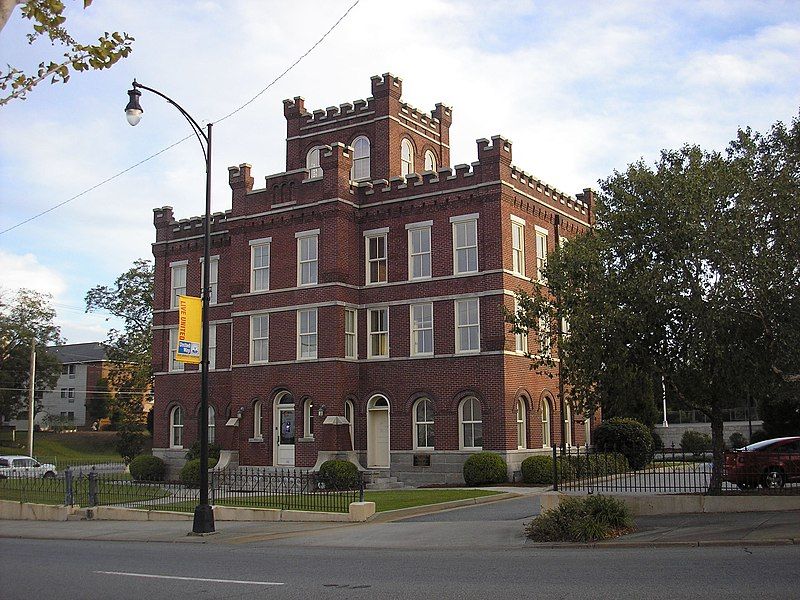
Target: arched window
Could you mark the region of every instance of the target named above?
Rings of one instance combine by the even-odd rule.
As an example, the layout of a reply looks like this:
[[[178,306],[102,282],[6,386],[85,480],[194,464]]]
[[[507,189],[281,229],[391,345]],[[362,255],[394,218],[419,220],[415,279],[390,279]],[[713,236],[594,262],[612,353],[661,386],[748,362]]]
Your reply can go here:
[[[435,172],[437,167],[435,154],[431,150],[427,150],[425,153],[424,170],[427,171]]]
[[[253,412],[253,439],[262,439],[262,401],[258,400],[254,405]]]
[[[405,176],[414,172],[414,153],[412,143],[406,138],[404,138],[401,143],[401,176]]]
[[[175,448],[183,448],[183,414],[180,406],[175,406],[170,413],[170,429],[171,433],[170,442],[170,447]]]
[[[353,141],[352,146],[354,151],[353,156],[353,163],[351,175],[351,179],[356,181],[369,179],[370,175],[370,143],[368,138],[364,136],[359,136]]]
[[[215,431],[216,427],[215,420],[215,410],[213,406],[209,405],[208,408],[208,430],[207,428],[208,436],[208,444],[214,443],[215,439]]]
[[[323,171],[320,165],[320,147],[315,147],[310,150],[307,155],[306,164],[309,179],[315,179],[323,177]]]
[[[517,412],[516,416],[517,432],[517,439],[518,449],[522,449],[526,448],[526,415],[525,404],[523,400],[519,399],[517,402]]]
[[[468,397],[462,402],[459,410],[460,432],[460,443],[461,449],[470,450],[481,450],[483,445],[482,424],[481,406],[477,398],[473,397]]]
[[[304,429],[303,436],[307,438],[313,437],[314,433],[314,423],[313,414],[314,408],[312,399],[307,399],[304,403]]]
[[[564,420],[565,442],[566,446],[572,446],[572,420],[571,409],[569,404],[565,402],[564,405],[565,414],[564,415]]]
[[[584,423],[585,431],[585,444],[587,447],[591,445],[591,441],[592,415],[587,413],[585,417]]]
[[[542,446],[546,448],[551,446],[550,423],[550,403],[549,399],[543,398],[541,404],[542,434]]]
[[[414,423],[414,449],[434,449],[434,411],[433,402],[427,398],[422,398],[415,403],[413,411]]]
[[[345,413],[344,415],[347,420],[349,424],[349,429],[351,444],[351,448],[354,449],[354,405],[352,401],[348,400],[345,403]]]

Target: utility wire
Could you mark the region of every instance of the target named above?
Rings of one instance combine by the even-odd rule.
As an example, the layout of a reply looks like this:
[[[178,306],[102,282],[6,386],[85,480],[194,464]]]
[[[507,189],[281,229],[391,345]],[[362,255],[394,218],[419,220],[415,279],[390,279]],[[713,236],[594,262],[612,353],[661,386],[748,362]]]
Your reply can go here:
[[[123,175],[189,139],[193,138],[194,134],[187,136],[160,150],[129,167],[111,176],[89,188],[4,230],[0,231],[0,235],[7,233],[55,210],[118,178]],[[216,121],[216,123],[222,122],[244,109],[267,91],[294,68],[326,39],[361,1],[356,0],[339,18],[312,46],[271,82],[248,101]]]

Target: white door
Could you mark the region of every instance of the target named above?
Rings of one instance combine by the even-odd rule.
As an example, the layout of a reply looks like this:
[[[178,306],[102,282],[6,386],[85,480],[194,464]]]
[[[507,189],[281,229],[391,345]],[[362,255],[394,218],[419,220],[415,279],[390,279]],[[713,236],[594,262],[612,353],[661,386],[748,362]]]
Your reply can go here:
[[[276,466],[294,466],[295,462],[295,412],[293,406],[286,406],[278,405],[277,411],[276,428]]]
[[[389,468],[390,464],[390,414],[388,401],[381,395],[370,400],[367,413],[367,460],[369,468]]]

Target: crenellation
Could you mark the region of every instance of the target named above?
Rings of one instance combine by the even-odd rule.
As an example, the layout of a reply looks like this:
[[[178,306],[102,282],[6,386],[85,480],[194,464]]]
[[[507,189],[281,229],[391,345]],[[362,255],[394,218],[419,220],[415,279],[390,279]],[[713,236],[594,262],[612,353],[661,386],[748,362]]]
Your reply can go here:
[[[345,102],[339,105],[341,115],[342,114],[349,114],[353,112],[354,112],[354,106],[352,102]]]
[[[433,171],[425,171],[420,174],[425,184],[438,183],[439,181],[438,173]],[[449,173],[449,169],[446,171]]]
[[[330,107],[326,107],[326,118],[329,119],[337,117],[340,114],[339,107],[335,106],[328,106]]]
[[[416,173],[410,173],[405,176],[407,186],[408,185],[422,185],[422,183],[420,175]]]
[[[326,118],[326,111],[322,109],[317,109],[312,112],[313,116],[312,120],[315,121],[319,121]]]
[[[397,190],[404,189],[407,187],[405,183],[405,178],[401,176],[391,177],[389,180],[389,184],[392,190]]]
[[[456,174],[454,174],[453,169],[448,166],[443,166],[437,169],[438,178],[447,180],[456,178]]]

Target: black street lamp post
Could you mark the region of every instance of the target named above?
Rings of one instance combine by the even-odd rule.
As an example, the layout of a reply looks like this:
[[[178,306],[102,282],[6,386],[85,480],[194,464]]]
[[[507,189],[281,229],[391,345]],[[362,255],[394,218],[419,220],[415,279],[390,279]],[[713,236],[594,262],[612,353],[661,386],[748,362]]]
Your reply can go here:
[[[140,89],[149,91],[161,97],[176,108],[190,124],[203,150],[206,166],[205,220],[204,235],[203,286],[201,291],[202,303],[201,387],[200,428],[200,501],[194,512],[193,534],[214,533],[214,521],[213,510],[209,504],[208,483],[208,382],[209,314],[210,286],[210,243],[211,221],[211,158],[212,124],[207,124],[207,132],[179,105],[169,97],[154,89],[138,83],[134,80],[132,84],[132,89],[128,91],[129,101],[125,109],[127,121],[133,126],[137,125],[141,119],[143,111],[139,103]]]

